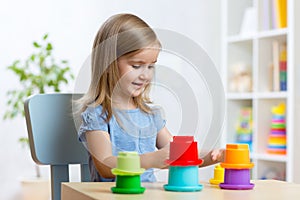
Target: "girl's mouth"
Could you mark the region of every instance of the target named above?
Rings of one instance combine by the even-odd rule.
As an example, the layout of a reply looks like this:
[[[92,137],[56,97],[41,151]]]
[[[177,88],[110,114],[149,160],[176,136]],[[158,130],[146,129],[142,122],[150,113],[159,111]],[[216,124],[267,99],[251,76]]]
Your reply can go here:
[[[140,87],[144,84],[142,83],[140,83],[132,82],[132,84]]]

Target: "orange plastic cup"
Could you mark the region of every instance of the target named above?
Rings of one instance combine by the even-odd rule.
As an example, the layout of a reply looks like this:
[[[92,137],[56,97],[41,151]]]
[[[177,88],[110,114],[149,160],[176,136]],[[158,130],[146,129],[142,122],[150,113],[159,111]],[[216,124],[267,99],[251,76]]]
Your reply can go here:
[[[250,162],[250,155],[249,148],[248,144],[227,144],[226,147],[225,160],[222,164],[221,162],[221,167],[231,169],[249,169],[253,167],[255,165],[254,164]]]

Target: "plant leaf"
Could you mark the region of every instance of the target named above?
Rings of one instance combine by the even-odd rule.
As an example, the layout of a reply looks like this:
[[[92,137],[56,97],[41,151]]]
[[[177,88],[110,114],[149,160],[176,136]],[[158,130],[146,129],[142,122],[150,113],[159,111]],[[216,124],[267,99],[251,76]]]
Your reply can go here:
[[[52,49],[52,44],[50,43],[48,43],[46,49],[47,51],[51,51],[53,48]]]
[[[43,36],[43,40],[46,40],[48,37],[48,33]]]
[[[42,46],[36,42],[33,42],[34,47],[39,48]]]

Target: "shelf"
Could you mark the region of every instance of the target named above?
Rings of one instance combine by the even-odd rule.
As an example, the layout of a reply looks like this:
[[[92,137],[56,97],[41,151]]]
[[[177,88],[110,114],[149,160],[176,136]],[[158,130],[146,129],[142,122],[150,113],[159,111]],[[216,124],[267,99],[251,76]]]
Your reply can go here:
[[[251,41],[253,38],[253,36],[245,35],[237,35],[233,36],[229,36],[227,40],[228,43],[236,43],[240,42]]]
[[[245,93],[228,93],[226,94],[226,98],[229,100],[242,100],[259,99],[284,99],[288,97],[288,93],[285,91],[281,91],[283,92],[263,92]]]
[[[297,143],[300,138],[300,134],[296,131],[300,130],[300,110],[298,103],[300,100],[300,80],[299,76],[300,72],[300,56],[296,56],[300,49],[300,40],[298,36],[300,35],[300,11],[300,1],[296,0],[287,0],[287,28],[275,28],[280,26],[274,19],[273,0],[226,0],[222,2],[222,19],[224,24],[222,34],[222,74],[225,86],[226,100],[226,118],[223,141],[226,143],[235,143],[237,139],[241,138],[245,140],[252,139],[251,150],[251,158],[255,166],[252,172],[252,178],[268,177],[268,171],[278,172],[277,177],[280,180],[300,182],[300,160],[294,152],[299,152],[300,147]],[[267,153],[268,144],[276,146],[286,146],[287,155],[276,155]],[[280,138],[275,140],[272,134],[286,135],[286,139]],[[285,104],[285,112],[281,113],[277,107],[283,103]],[[251,109],[251,117],[249,121],[245,120],[247,114],[246,109]],[[278,124],[284,124],[286,128],[278,130],[273,127]],[[279,116],[284,120],[274,119]],[[244,27],[249,24],[248,29]],[[243,133],[248,135],[241,136]]]
[[[253,97],[253,93],[227,93],[226,98],[229,100],[243,100],[252,99]]]
[[[288,30],[287,28],[284,28],[280,29],[275,29],[271,30],[261,31],[256,34],[250,35],[239,35],[228,36],[227,38],[227,42],[230,43],[234,43],[250,41],[254,39],[261,39],[274,37],[283,36],[288,34]]]
[[[267,161],[282,162],[287,162],[287,160],[288,160],[286,155],[277,155],[262,153],[263,154],[259,153],[253,153],[251,156],[252,159],[261,160]]]
[[[254,98],[263,99],[283,99],[288,97],[288,93],[285,91],[281,91],[283,92],[263,92],[255,93]]]
[[[279,36],[283,36],[288,34],[288,29],[286,28],[282,28],[284,29],[278,29],[263,31],[259,32],[256,37],[261,39],[264,38],[274,37]]]

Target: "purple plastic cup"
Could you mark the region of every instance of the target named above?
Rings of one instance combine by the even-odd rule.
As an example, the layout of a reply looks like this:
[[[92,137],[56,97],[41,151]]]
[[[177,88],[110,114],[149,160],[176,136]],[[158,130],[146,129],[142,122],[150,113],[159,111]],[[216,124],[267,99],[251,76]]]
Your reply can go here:
[[[219,185],[221,189],[238,190],[246,190],[253,189],[254,185],[255,184],[250,183],[250,170],[248,169],[225,169],[224,179],[224,183],[222,183]]]

